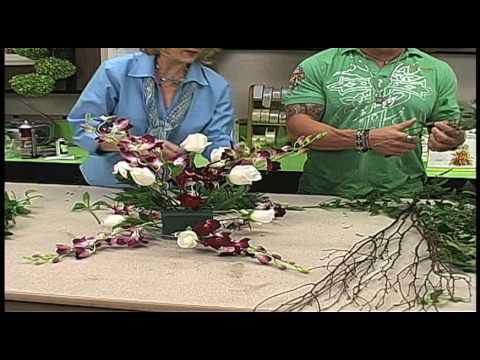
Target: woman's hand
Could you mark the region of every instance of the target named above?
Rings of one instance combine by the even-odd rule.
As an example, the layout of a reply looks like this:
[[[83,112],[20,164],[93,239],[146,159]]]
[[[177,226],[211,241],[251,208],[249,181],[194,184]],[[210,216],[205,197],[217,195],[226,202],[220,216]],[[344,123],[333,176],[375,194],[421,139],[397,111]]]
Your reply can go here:
[[[403,131],[412,127],[417,121],[413,119],[394,126],[371,130],[369,140],[371,149],[385,156],[401,156],[417,148],[418,138],[410,136]]]
[[[454,129],[445,122],[436,122],[429,139],[429,148],[433,151],[439,152],[452,150],[457,148],[465,142],[465,132]]]
[[[162,142],[163,144],[162,154],[165,160],[170,161],[175,159],[180,155],[184,153],[183,149],[177,145],[166,140]]]
[[[115,145],[107,143],[101,143],[99,147],[102,152],[118,152],[120,151],[118,147]]]
[[[184,153],[184,151],[181,147],[166,140],[161,143],[163,144],[162,155],[165,160],[170,161],[176,159],[180,155]],[[107,143],[100,143],[100,151],[110,153],[115,152],[120,152],[119,148],[115,145]]]

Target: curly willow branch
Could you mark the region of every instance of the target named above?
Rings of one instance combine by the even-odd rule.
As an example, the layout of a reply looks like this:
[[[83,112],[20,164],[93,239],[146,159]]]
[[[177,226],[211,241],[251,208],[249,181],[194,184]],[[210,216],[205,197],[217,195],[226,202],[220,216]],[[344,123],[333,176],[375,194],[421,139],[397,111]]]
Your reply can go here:
[[[323,264],[311,269],[323,269],[328,272],[317,282],[305,284],[290,290],[279,293],[265,299],[255,307],[254,311],[283,296],[291,297],[272,309],[276,312],[291,312],[304,310],[309,306],[314,306],[317,311],[335,310],[339,311],[352,308],[362,311],[397,310],[410,311],[416,309],[427,311],[431,309],[438,310],[440,296],[446,296],[448,301],[466,301],[456,297],[457,282],[463,282],[468,290],[468,302],[471,298],[471,280],[468,275],[456,272],[442,260],[438,252],[439,239],[436,233],[425,230],[427,227],[417,214],[416,202],[406,209],[389,225],[375,234],[355,243],[350,250],[329,250],[329,255],[322,258]],[[407,246],[409,240],[406,235],[413,235],[417,232],[413,246]],[[406,257],[406,264],[399,264]],[[413,254],[407,250],[413,248]],[[302,295],[292,295],[298,292]]]

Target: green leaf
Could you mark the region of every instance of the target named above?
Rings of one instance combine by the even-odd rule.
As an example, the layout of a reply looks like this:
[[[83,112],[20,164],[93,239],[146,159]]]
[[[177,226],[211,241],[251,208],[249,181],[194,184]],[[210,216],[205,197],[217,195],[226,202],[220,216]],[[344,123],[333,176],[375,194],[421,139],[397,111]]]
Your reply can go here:
[[[84,204],[88,207],[90,207],[90,194],[87,192],[83,194],[83,200]]]
[[[102,207],[107,208],[112,208],[112,205],[108,203],[105,201],[99,200],[101,201],[98,201],[94,202],[91,206],[92,209],[97,210],[101,209]]]
[[[83,210],[87,209],[87,206],[83,203],[77,202],[79,203],[74,204],[73,209],[72,207],[72,212],[80,211]]]
[[[430,293],[430,297],[433,303],[438,303],[438,301],[439,297],[443,294],[444,290],[442,289],[436,289],[431,295]]]
[[[27,215],[31,213],[32,212],[28,209],[24,207],[17,207],[16,212],[17,210],[17,214],[22,215]]]

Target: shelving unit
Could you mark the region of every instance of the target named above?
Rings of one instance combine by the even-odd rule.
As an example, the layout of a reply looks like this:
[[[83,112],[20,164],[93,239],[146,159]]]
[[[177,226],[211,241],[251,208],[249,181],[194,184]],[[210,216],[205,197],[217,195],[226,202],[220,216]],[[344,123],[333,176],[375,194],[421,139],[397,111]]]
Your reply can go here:
[[[248,118],[246,124],[247,128],[246,135],[246,142],[250,147],[257,136],[264,138],[266,143],[270,145],[275,144],[278,138],[279,129],[286,129],[287,123],[287,117],[285,108],[282,102],[285,95],[288,89],[287,87],[275,88],[265,85],[256,84],[250,86],[248,104]],[[262,134],[258,133],[261,128]]]

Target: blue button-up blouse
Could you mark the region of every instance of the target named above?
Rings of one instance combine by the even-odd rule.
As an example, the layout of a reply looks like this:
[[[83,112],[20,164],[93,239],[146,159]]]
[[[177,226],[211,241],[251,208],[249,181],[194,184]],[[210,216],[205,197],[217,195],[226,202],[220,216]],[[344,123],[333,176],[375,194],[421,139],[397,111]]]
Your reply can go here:
[[[117,58],[107,61],[101,66],[84,91],[69,115],[68,119],[74,130],[74,139],[77,144],[88,151],[90,155],[86,162],[81,166],[82,173],[88,183],[94,186],[117,187],[122,186],[112,173],[114,165],[121,160],[118,153],[101,153],[95,135],[87,133],[81,126],[85,121],[86,114],[90,114],[95,116],[108,115],[115,115],[128,118],[134,126],[130,133],[138,136],[146,134],[149,127],[147,109],[144,93],[145,80],[149,78],[155,78],[155,57],[140,53],[136,53],[123,57]],[[206,135],[213,144],[206,149],[204,154],[208,159],[212,150],[221,147],[231,147],[233,141],[232,136],[235,119],[230,85],[223,77],[209,68],[198,63],[194,63],[190,67],[185,81],[172,105],[177,101],[184,85],[195,81],[197,85],[190,108],[183,122],[169,136],[168,140],[176,144],[182,143],[189,134],[202,133]],[[162,92],[158,90],[159,98],[159,110],[161,114],[166,112]]]

